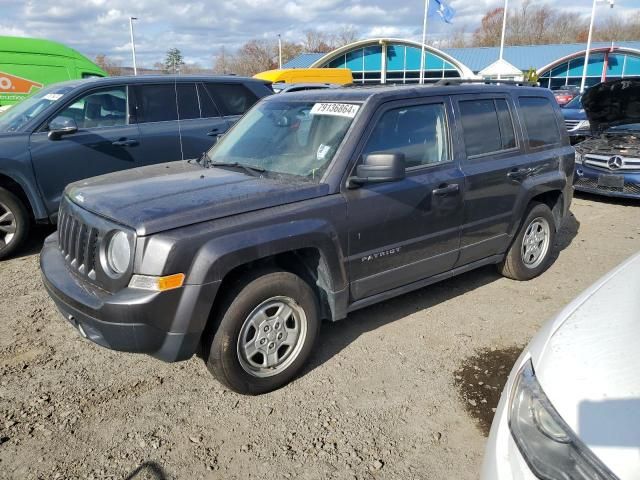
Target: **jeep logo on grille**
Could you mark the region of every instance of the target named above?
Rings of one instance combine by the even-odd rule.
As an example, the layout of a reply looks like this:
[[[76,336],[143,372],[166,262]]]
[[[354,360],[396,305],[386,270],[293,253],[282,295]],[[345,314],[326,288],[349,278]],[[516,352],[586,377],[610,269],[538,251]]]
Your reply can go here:
[[[620,169],[624,164],[624,159],[620,156],[616,155],[609,158],[607,162],[609,169],[614,170]]]

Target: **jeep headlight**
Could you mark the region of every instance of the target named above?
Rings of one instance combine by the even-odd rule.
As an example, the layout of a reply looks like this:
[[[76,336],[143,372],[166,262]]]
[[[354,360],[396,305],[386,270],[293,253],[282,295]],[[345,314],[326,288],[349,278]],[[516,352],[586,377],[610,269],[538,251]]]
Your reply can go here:
[[[575,164],[583,164],[583,158],[581,153],[576,150],[575,153]]]
[[[122,231],[118,231],[111,235],[106,250],[106,262],[109,269],[115,274],[120,275],[124,273],[128,270],[131,260],[131,247],[129,239],[126,233]]]
[[[511,396],[509,408],[509,427],[517,447],[534,474],[539,478],[550,480],[615,480],[615,476],[582,442],[560,416],[544,393],[535,376],[531,359],[519,371]]]

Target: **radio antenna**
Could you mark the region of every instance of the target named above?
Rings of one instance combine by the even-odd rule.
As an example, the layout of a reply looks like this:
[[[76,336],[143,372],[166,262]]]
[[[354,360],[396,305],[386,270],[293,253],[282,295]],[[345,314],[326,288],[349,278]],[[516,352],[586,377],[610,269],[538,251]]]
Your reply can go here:
[[[178,102],[177,81],[177,77],[174,76],[174,87],[176,107],[177,117],[179,140],[181,156],[181,160],[184,160],[183,143],[182,139],[181,128],[179,108]],[[175,76],[175,71],[174,74]]]

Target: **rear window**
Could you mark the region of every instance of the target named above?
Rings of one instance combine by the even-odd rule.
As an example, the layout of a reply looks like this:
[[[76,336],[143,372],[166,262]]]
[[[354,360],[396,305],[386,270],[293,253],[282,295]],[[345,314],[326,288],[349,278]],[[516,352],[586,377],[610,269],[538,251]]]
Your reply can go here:
[[[159,85],[148,85],[138,86],[136,89],[137,102],[140,108],[138,114],[138,122],[143,123],[151,122],[172,121],[177,120],[176,87],[174,84],[163,84]]]
[[[200,118],[200,110],[198,101],[198,97],[195,84],[179,84],[175,86],[177,93],[179,116],[181,120],[194,119]]]
[[[464,139],[467,156],[471,157],[516,148],[516,142],[512,118],[506,99],[480,99],[478,100],[464,100],[459,102]]]
[[[561,135],[558,127],[556,115],[553,107],[549,99],[542,97],[520,97],[519,100],[520,109],[527,134],[529,146],[533,148],[560,143],[561,139]]]
[[[206,83],[205,87],[212,97],[220,109],[222,109],[224,115],[242,115],[252,106],[256,103],[258,99],[256,95],[252,92],[244,85],[239,83],[235,84],[211,83]]]

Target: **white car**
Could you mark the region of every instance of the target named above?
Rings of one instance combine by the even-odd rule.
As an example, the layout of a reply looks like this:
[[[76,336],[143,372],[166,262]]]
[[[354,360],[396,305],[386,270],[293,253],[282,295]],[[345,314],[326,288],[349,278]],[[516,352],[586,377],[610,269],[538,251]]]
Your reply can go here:
[[[501,397],[490,432],[482,472],[483,480],[531,479],[560,480],[623,480],[640,479],[640,255],[635,255],[594,284],[571,303],[555,318],[546,324],[525,349],[513,368]]]

